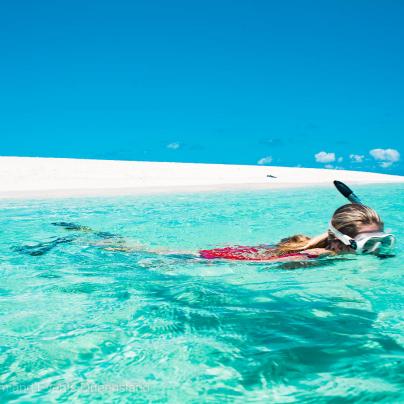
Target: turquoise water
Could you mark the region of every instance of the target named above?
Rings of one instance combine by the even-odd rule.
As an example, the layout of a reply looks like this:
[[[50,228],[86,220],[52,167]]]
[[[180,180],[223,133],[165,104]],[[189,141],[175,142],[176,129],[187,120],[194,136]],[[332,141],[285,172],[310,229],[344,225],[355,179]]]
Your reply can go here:
[[[404,402],[403,269],[403,186],[357,186],[357,193],[378,211],[398,238],[397,256],[393,258],[359,257],[321,260],[316,266],[294,269],[277,264],[209,261],[148,253],[146,249],[159,248],[172,251],[190,251],[223,245],[271,243],[294,233],[317,234],[324,230],[332,212],[345,201],[332,189],[227,193],[1,202],[0,207],[0,368],[0,402],[98,401],[117,402],[314,402],[319,403],[356,402]],[[73,222],[99,231],[115,233],[140,250],[135,253],[108,251],[97,246],[106,234],[67,230],[50,224],[59,221]],[[29,251],[37,251],[39,255],[28,255]]]

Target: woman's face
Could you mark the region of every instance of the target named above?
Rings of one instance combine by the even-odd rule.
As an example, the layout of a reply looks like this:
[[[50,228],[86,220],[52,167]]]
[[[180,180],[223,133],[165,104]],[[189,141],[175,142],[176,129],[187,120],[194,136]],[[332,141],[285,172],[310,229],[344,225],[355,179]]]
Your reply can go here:
[[[350,254],[355,253],[355,250],[348,246],[342,243],[340,240],[335,239],[330,242],[330,249],[335,252],[341,254]],[[357,235],[363,233],[369,233],[383,231],[381,224],[373,223],[371,224],[360,224],[358,227],[358,231]]]

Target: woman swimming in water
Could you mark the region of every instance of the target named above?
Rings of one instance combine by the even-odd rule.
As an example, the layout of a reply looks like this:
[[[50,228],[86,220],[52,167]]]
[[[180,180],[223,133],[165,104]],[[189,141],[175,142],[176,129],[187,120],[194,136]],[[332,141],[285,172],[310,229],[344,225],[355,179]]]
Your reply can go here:
[[[392,235],[383,232],[384,225],[380,217],[373,209],[361,204],[346,204],[336,210],[330,222],[328,231],[318,236],[311,238],[304,235],[296,235],[283,239],[274,246],[242,247],[228,247],[209,250],[201,250],[199,253],[202,258],[213,259],[226,259],[260,261],[288,261],[315,258],[331,255],[355,253],[371,253],[382,255],[392,248],[395,239]]]
[[[336,210],[331,220],[328,231],[318,236],[311,238],[304,235],[296,235],[283,239],[277,245],[243,246],[235,246],[201,250],[197,253],[189,252],[167,252],[135,248],[125,245],[121,239],[119,245],[114,244],[113,239],[107,239],[97,245],[109,251],[131,252],[144,251],[169,256],[180,256],[197,257],[205,259],[237,260],[248,261],[269,261],[273,262],[298,261],[340,254],[371,253],[378,255],[387,255],[394,243],[394,236],[383,232],[384,225],[378,214],[373,209],[361,204],[346,204]]]
[[[394,244],[394,236],[384,232],[384,225],[380,217],[373,209],[358,203],[354,203],[341,206],[335,211],[329,224],[328,231],[318,236],[312,238],[299,234],[283,239],[277,245],[243,246],[235,246],[201,250],[197,252],[173,252],[153,250],[142,247],[130,247],[122,237],[107,232],[93,232],[90,228],[64,222],[53,223],[54,225],[63,227],[67,230],[91,232],[100,240],[93,245],[109,251],[132,252],[143,252],[175,257],[230,260],[283,262],[292,261],[299,261],[339,254],[369,253],[381,256],[391,255],[391,250]],[[15,250],[32,255],[42,255],[59,244],[73,241],[77,237],[62,237],[49,242],[19,247]]]

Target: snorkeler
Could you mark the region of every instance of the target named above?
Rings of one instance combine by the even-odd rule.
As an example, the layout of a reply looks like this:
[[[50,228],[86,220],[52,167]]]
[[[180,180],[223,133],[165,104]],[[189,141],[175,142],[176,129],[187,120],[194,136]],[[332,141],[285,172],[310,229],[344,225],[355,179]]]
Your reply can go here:
[[[153,250],[138,246],[134,247],[128,245],[122,237],[106,232],[93,232],[90,228],[77,225],[73,223],[61,222],[52,223],[53,225],[63,227],[67,230],[74,231],[82,231],[92,233],[100,240],[93,245],[109,251],[126,252],[142,252],[174,257],[247,261],[263,261],[278,262],[299,261],[341,254],[372,254],[384,257],[392,255],[395,239],[392,234],[384,232],[384,224],[376,211],[362,204],[358,197],[343,183],[336,181],[333,183],[343,195],[353,203],[342,206],[335,211],[329,224],[328,231],[318,236],[312,238],[299,234],[283,239],[277,245],[243,246],[233,246],[201,250],[197,252],[172,252]],[[19,247],[15,250],[32,255],[42,255],[57,245],[66,242],[71,242],[76,238],[58,238],[50,242]]]
[[[313,238],[303,235],[296,235],[283,239],[274,246],[245,247],[241,246],[219,248],[199,251],[200,257],[208,259],[223,259],[257,261],[287,261],[317,258],[331,255],[363,253],[370,253],[381,256],[385,256],[390,254],[394,244],[394,235],[384,232],[384,225],[378,214],[373,209],[361,204],[346,204],[337,209],[333,215],[327,232]]]
[[[297,235],[283,239],[275,246],[242,247],[244,246],[219,248],[208,250],[201,250],[199,253],[202,258],[211,259],[224,259],[258,261],[296,261],[333,255],[344,254],[373,254],[383,257],[391,255],[395,240],[394,236],[389,233],[384,233],[384,224],[376,211],[364,205],[353,191],[345,184],[339,181],[334,181],[334,185],[343,196],[349,200],[351,204],[343,205],[335,211],[329,224],[328,231],[318,236],[311,238],[304,235]]]
[[[329,256],[345,254],[373,254],[383,258],[391,255],[395,240],[392,234],[384,232],[384,224],[376,211],[364,205],[348,186],[341,182],[333,181],[339,192],[351,202],[338,208],[334,213],[329,224],[328,231],[318,236],[311,238],[307,236],[298,234],[281,240],[277,245],[244,246],[233,246],[202,250],[196,253],[184,253],[191,256],[207,259],[236,260],[243,261],[269,261],[273,262],[298,261]],[[119,246],[105,246],[106,249],[126,252],[137,251],[121,243]],[[179,253],[167,253],[155,251],[147,251],[165,255],[179,256]]]

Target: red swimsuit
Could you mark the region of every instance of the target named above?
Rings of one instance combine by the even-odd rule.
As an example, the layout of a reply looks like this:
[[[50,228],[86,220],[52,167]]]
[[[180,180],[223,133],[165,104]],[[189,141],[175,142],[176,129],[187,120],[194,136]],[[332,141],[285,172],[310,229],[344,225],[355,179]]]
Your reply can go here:
[[[222,259],[233,260],[256,261],[278,260],[290,257],[295,257],[303,259],[312,258],[316,258],[319,256],[305,253],[289,253],[281,255],[276,255],[273,247],[264,245],[255,247],[249,246],[238,246],[218,248],[207,250],[200,250],[199,253],[202,258],[209,259]]]

